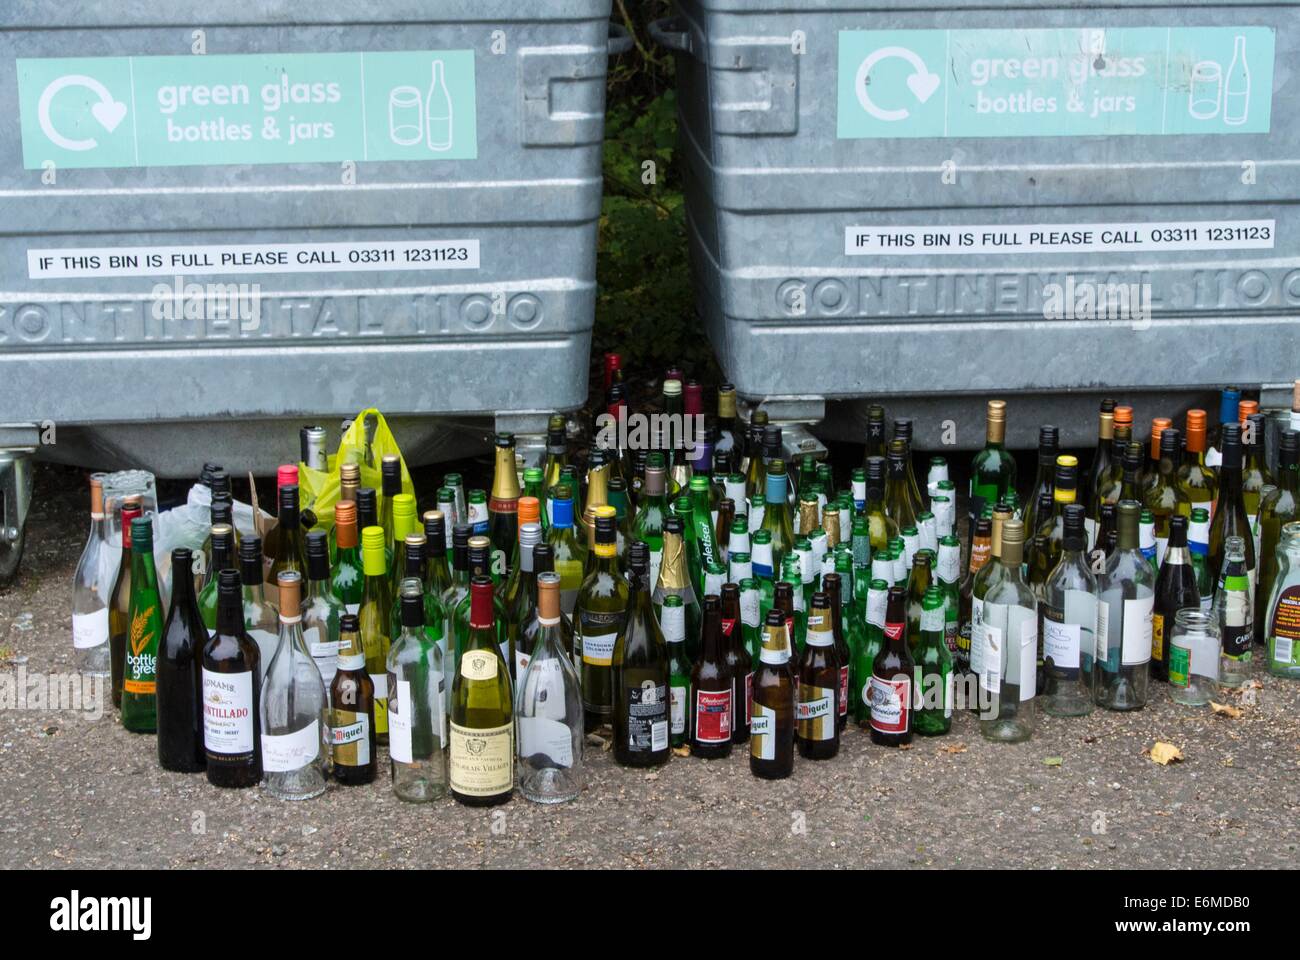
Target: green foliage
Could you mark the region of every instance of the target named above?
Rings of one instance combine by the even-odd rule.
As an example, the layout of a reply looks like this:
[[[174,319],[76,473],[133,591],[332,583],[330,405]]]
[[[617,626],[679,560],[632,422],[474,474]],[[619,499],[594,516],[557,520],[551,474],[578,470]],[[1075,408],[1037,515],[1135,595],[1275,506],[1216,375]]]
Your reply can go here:
[[[645,27],[651,19],[669,14],[668,0],[639,0],[634,13],[617,1],[614,14],[632,33],[636,48],[611,65],[604,156],[604,200],[600,225],[598,275],[599,290],[593,348],[594,359],[611,349],[624,354],[625,371],[635,376],[655,377],[666,363],[679,360],[699,376],[712,362],[712,353],[697,320],[690,280],[681,171],[676,167],[677,121],[672,56],[654,45]]]

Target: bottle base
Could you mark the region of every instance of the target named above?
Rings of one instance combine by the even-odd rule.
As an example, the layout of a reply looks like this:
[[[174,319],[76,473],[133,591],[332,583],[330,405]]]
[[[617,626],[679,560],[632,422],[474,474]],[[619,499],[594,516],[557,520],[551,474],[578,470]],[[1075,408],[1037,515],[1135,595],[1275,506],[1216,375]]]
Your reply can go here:
[[[453,789],[449,791],[452,799],[466,806],[483,807],[496,806],[507,802],[512,798],[513,789],[509,792],[484,797],[461,794]]]

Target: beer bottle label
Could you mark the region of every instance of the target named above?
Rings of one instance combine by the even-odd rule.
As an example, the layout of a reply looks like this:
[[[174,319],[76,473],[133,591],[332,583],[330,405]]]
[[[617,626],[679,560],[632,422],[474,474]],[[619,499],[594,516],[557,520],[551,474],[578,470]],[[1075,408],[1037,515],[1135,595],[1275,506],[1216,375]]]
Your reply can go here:
[[[775,746],[776,714],[774,710],[755,701],[752,712],[750,731],[750,753],[753,758],[763,760],[775,760]]]
[[[729,742],[731,737],[732,693],[730,689],[719,691],[697,690],[695,692],[695,734],[694,738],[697,742],[705,744],[715,744]]]
[[[808,741],[825,741],[834,739],[837,726],[834,689],[800,682],[799,687],[799,699],[797,707],[797,718],[798,734],[801,739]]]
[[[370,715],[352,711],[334,710],[332,719],[331,732],[332,759],[335,765],[351,767],[364,767],[371,763],[370,744]]]
[[[909,732],[911,716],[911,677],[900,677],[889,680],[872,675],[869,693],[871,708],[871,727],[879,732],[890,734],[903,734]]]

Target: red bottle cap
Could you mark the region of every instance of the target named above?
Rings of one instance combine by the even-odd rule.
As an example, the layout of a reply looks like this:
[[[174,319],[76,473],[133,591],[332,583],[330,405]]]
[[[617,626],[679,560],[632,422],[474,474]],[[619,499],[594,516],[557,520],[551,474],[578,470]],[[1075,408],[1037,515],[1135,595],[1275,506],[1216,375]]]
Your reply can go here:
[[[476,629],[491,628],[494,623],[493,596],[493,587],[491,579],[487,577],[475,577],[471,584],[470,627]]]
[[[296,464],[285,464],[280,466],[277,471],[277,498],[279,489],[287,485],[294,485],[298,484],[298,468]]]

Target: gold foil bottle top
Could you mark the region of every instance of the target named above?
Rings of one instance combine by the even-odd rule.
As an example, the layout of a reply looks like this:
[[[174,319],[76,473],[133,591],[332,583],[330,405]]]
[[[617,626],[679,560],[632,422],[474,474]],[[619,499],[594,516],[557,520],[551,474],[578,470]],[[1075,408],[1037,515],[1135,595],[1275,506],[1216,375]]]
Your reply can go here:
[[[279,595],[280,619],[288,622],[295,622],[300,619],[302,577],[300,573],[296,571],[286,570],[279,573],[277,577],[277,583]]]
[[[987,441],[998,443],[1003,441],[1005,437],[1006,409],[1006,402],[1002,400],[990,400],[987,404]]]
[[[666,589],[672,590],[684,588],[686,583],[683,537],[679,534],[665,530],[663,534],[663,543],[661,563],[659,573],[659,580]]]
[[[828,502],[822,518],[822,527],[827,536],[827,550],[832,551],[840,542],[840,517],[838,507]]]
[[[603,464],[590,470],[588,474],[588,480],[587,499],[584,511],[584,519],[590,524],[594,520],[596,509],[608,504],[608,486],[609,464]]]
[[[1004,507],[994,509],[992,516],[990,547],[991,557],[1001,557],[1003,527],[1013,516],[1012,511]]]
[[[1000,534],[1001,562],[1005,565],[1011,567],[1019,567],[1023,560],[1024,528],[1023,521],[1016,519],[1008,519],[1002,525]]]
[[[496,441],[494,475],[491,496],[493,501],[510,501],[517,500],[520,494],[515,458],[515,448],[513,436],[498,433]]]
[[[360,469],[359,464],[351,462],[341,464],[339,468],[340,478],[340,501],[345,502],[354,502],[357,489],[360,485]]]
[[[810,534],[818,525],[818,507],[816,497],[810,500],[801,498],[799,505],[799,531],[805,535]]]
[[[719,388],[718,395],[718,417],[726,419],[734,419],[737,414],[737,399],[735,389],[724,385]]]
[[[1114,421],[1114,413],[1111,411],[1102,411],[1099,415],[1099,438],[1102,440],[1111,440],[1113,437]]]

